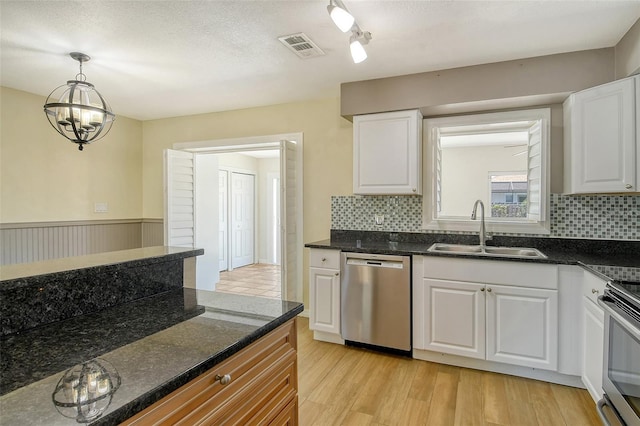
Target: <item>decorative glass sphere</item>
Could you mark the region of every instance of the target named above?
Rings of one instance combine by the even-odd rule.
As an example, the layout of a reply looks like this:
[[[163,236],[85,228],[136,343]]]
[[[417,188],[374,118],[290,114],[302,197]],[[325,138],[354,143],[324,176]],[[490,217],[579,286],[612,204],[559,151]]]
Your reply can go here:
[[[109,406],[113,395],[121,385],[121,379],[115,368],[111,364],[104,360],[96,358],[73,367],[66,371],[58,383],[52,395],[53,402],[59,413],[66,417],[74,419],[79,423],[88,423],[100,417]]]

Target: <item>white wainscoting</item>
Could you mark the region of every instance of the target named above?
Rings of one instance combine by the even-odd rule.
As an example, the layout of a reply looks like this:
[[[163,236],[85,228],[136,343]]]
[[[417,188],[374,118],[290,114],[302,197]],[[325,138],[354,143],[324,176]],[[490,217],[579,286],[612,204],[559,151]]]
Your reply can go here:
[[[0,265],[33,262],[52,259],[151,246],[163,245],[163,230],[162,219],[127,219],[119,220],[18,223],[0,224]]]

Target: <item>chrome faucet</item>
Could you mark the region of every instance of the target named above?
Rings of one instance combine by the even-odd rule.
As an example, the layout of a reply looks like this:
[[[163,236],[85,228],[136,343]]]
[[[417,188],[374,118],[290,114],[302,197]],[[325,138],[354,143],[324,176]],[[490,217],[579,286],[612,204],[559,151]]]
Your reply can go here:
[[[480,246],[483,250],[486,245],[486,240],[492,237],[486,233],[485,226],[485,222],[484,205],[482,201],[478,199],[475,201],[472,212],[471,217],[472,220],[476,220],[477,214],[477,208],[480,204],[480,213],[481,217],[480,219],[481,223],[480,225],[479,238]]]

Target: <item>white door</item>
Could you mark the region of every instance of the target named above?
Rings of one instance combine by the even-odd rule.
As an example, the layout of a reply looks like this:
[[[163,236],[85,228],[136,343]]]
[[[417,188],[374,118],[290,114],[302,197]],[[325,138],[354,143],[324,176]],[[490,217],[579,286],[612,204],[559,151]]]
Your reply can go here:
[[[335,270],[310,267],[309,297],[310,309],[309,329],[314,330],[337,334],[340,335],[340,280],[339,271]]]
[[[218,206],[219,232],[218,244],[219,248],[218,252],[219,256],[219,271],[223,271],[228,269],[228,229],[229,225],[228,220],[228,172],[225,170],[219,170],[218,195],[219,202]]]
[[[426,345],[423,349],[481,359],[485,359],[485,301],[483,284],[429,279],[423,279],[424,290],[422,294],[423,300],[420,306],[425,310],[423,330],[424,334],[423,341]]]
[[[529,367],[553,370],[557,370],[558,356],[558,290],[550,290],[494,285],[486,285],[486,333],[487,337],[486,358],[488,360]]]
[[[194,181],[195,169],[194,155],[192,153],[166,149],[164,155],[164,245],[184,247],[194,247],[195,239],[195,211],[194,207],[195,189]]]
[[[236,268],[248,265],[254,263],[255,195],[255,179],[253,175],[241,173],[231,172],[231,238],[232,268]]]

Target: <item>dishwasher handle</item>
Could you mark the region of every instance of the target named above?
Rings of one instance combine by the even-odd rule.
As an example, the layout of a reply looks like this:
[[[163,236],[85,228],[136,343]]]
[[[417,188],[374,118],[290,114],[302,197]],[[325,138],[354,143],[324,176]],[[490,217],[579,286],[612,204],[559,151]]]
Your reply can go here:
[[[403,269],[404,267],[403,261],[388,260],[370,259],[350,258],[346,258],[346,266],[357,266],[376,267],[380,268]]]

